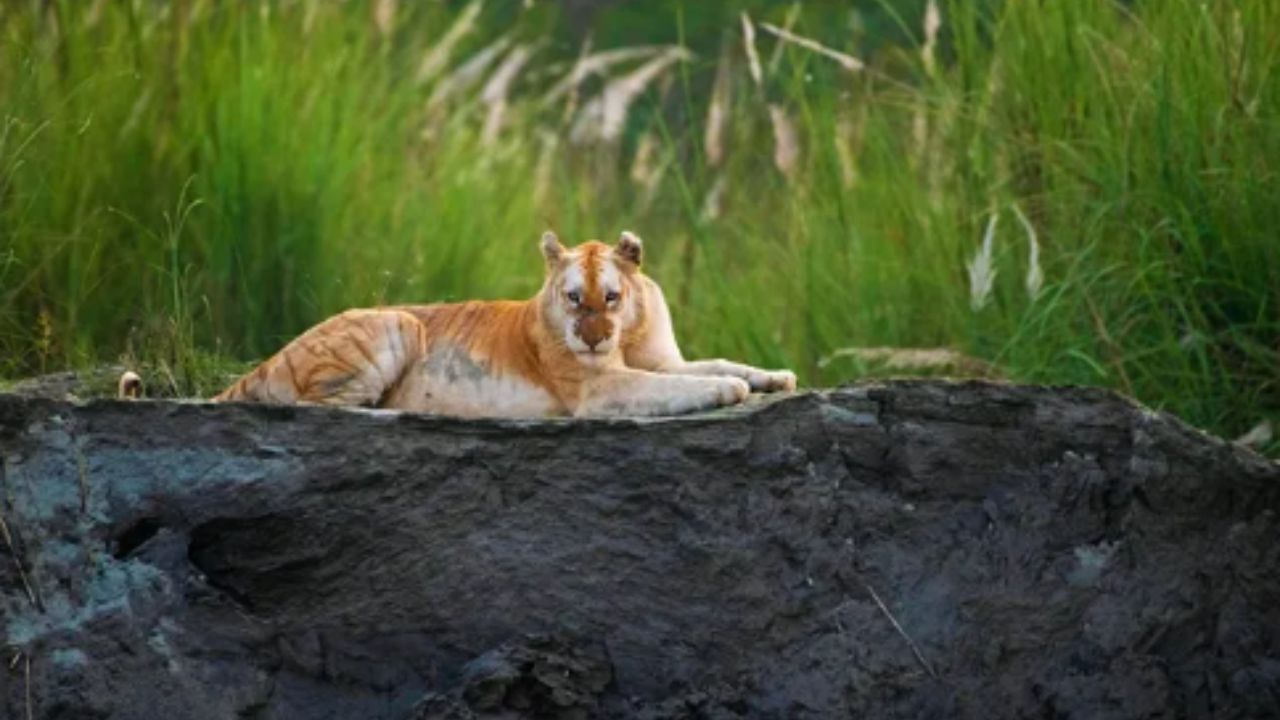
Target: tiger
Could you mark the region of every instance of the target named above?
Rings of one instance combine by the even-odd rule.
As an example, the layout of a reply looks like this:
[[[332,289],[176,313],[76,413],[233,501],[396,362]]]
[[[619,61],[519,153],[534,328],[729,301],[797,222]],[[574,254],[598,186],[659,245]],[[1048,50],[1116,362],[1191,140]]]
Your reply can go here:
[[[708,410],[742,403],[752,391],[787,392],[796,390],[796,375],[788,370],[766,370],[722,359],[686,360],[676,342],[670,311],[660,285],[642,271],[643,240],[625,230],[613,246],[593,239],[568,249],[553,231],[546,231],[538,243],[545,263],[544,284],[530,299],[387,306],[344,311],[310,328],[212,399],[221,402],[359,406],[456,416],[505,418],[659,416]],[[139,393],[135,374],[127,385],[131,396]]]

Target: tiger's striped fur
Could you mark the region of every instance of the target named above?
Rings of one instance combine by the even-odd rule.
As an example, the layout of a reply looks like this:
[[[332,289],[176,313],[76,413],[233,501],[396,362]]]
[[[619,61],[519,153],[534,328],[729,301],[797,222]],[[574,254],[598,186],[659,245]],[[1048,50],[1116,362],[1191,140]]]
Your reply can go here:
[[[795,389],[795,375],[787,371],[767,371],[722,360],[685,362],[675,341],[668,308],[659,285],[641,272],[641,239],[625,232],[614,247],[592,241],[567,250],[551,232],[541,239],[547,274],[540,292],[527,301],[480,301],[451,304],[410,305],[346,311],[311,328],[213,399],[219,401],[353,405],[421,411],[461,416],[537,417],[542,416],[655,415],[689,412],[742,402],[751,390],[772,391]]]

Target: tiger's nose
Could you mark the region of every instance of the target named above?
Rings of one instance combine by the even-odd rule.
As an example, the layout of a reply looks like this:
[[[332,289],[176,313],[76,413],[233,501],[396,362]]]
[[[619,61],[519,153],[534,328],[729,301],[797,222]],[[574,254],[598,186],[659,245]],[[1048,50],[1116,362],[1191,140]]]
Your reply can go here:
[[[606,318],[593,314],[578,320],[577,334],[581,340],[593,353],[601,343],[608,339],[611,333],[610,323]]]

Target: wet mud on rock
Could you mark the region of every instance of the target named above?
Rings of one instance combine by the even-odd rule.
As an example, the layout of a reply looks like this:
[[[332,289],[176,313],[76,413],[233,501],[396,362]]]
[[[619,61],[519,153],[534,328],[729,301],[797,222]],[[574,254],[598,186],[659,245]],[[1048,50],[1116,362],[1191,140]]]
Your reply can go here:
[[[393,412],[159,402],[77,404],[0,395],[0,604],[6,640],[0,673],[0,717],[27,718],[585,718],[1280,718],[1280,466],[1104,391],[927,381],[873,384],[798,395],[701,416],[641,421],[463,421]]]

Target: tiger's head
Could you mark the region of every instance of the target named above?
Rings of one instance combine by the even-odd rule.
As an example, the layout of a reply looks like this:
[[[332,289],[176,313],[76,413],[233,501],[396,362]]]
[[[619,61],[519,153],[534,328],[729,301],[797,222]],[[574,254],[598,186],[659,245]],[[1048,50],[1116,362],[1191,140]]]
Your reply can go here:
[[[642,258],[642,240],[630,232],[623,232],[613,247],[597,241],[589,241],[572,248],[563,246],[555,234],[549,231],[541,237],[541,250],[546,262],[546,277],[541,295],[542,318],[548,330],[583,362],[593,363],[613,355],[621,345],[623,333],[634,324],[643,311],[643,285],[637,281]]]

